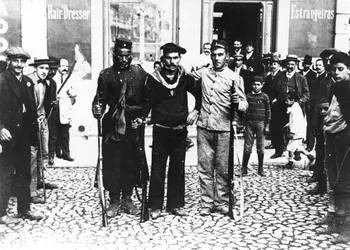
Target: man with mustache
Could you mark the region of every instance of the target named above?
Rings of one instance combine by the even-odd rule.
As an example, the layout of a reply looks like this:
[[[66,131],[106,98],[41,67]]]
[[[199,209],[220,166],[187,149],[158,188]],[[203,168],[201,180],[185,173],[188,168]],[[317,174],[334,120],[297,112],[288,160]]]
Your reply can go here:
[[[305,115],[305,105],[309,98],[309,90],[306,78],[296,71],[298,59],[297,55],[289,55],[283,61],[287,70],[279,76],[277,81],[273,87],[271,95],[272,103],[272,108],[274,111],[274,116],[280,118],[274,121],[274,125],[273,132],[274,140],[275,154],[271,156],[271,159],[277,158],[282,156],[285,147],[287,143],[283,131],[284,126],[289,122],[289,116],[287,113],[287,108],[292,106],[294,102],[298,102]],[[292,167],[291,161],[294,155],[289,155],[289,161],[286,167],[288,168]]]
[[[232,112],[241,111],[245,111],[248,105],[244,91],[244,85],[242,77],[228,68],[227,64],[228,56],[228,43],[223,40],[214,40],[211,45],[211,58],[213,66],[208,68],[204,68],[193,73],[194,77],[201,82],[201,90],[202,95],[200,112],[197,123],[198,165],[198,169],[201,194],[201,202],[200,215],[206,216],[213,212],[224,214],[228,214],[229,202],[228,168],[229,162],[230,136],[232,116]],[[232,125],[236,124],[235,120]],[[237,119],[237,114],[234,118]]]
[[[145,83],[147,74],[140,65],[131,65],[132,57],[131,51],[132,43],[130,40],[122,38],[116,38],[113,54],[113,65],[110,67],[101,71],[98,81],[97,92],[92,105],[92,110],[93,114],[96,119],[102,119],[102,124],[103,142],[102,146],[103,166],[103,180],[104,188],[109,192],[110,202],[109,206],[106,211],[107,217],[114,217],[122,210],[129,214],[135,215],[139,213],[139,210],[131,199],[133,187],[137,184],[141,162],[139,151],[140,147],[144,147],[144,123],[140,117],[142,116],[142,108],[145,102],[144,94],[145,88]],[[107,107],[109,108],[107,113],[103,116]]]
[[[149,205],[152,210],[151,216],[154,220],[159,217],[163,208],[165,179],[167,159],[169,158],[169,162],[167,194],[167,203],[166,207],[167,211],[174,215],[181,216],[187,215],[183,208],[185,202],[184,198],[185,194],[185,163],[186,149],[187,125],[192,125],[197,117],[200,106],[199,99],[200,91],[193,77],[185,72],[183,68],[179,66],[181,55],[187,53],[185,49],[173,43],[167,43],[160,47],[163,51],[163,65],[160,71],[155,71],[148,79],[146,85],[146,96],[148,99],[147,105],[144,111],[143,117],[147,117],[150,110],[152,110],[151,122],[154,124],[153,129],[152,160],[152,164],[149,195]],[[196,99],[196,105],[194,110],[190,114],[188,111],[188,105],[187,92],[190,92]]]
[[[51,134],[49,142],[49,155],[50,159],[53,159],[54,152],[56,151],[56,156],[65,160],[70,161],[74,161],[70,153],[70,137],[69,130],[71,126],[73,105],[75,104],[77,95],[77,90],[71,85],[73,84],[72,80],[68,80],[60,91],[61,92],[57,93],[58,107],[53,109],[51,116],[52,122],[51,120],[52,125]],[[56,74],[53,78],[57,85],[57,91],[59,90],[66,79],[68,74],[68,70],[69,64],[67,59],[61,58],[60,61],[60,65]]]
[[[38,131],[37,126],[37,119],[34,92],[34,87],[31,79],[23,74],[23,69],[30,56],[22,47],[10,47],[5,52],[8,58],[8,67],[0,76],[0,175],[0,224],[14,224],[19,223],[21,218],[32,220],[39,220],[43,217],[35,214],[31,211],[30,204],[30,188],[29,188],[31,177],[30,172],[31,146],[37,145],[37,135]],[[11,187],[16,187],[17,204],[18,218],[7,215],[7,207],[11,192]],[[14,171],[17,177],[14,180]]]
[[[53,80],[49,81],[47,78],[50,65],[55,63],[47,57],[35,58],[33,63],[28,65],[35,67],[35,71],[27,75],[32,80],[34,85],[34,89],[36,108],[38,118],[39,132],[38,136],[39,138],[39,147],[31,147],[31,186],[30,184],[31,191],[31,203],[44,203],[44,199],[38,196],[37,192],[37,188],[43,188],[43,177],[38,170],[43,166],[45,167],[48,165],[49,157],[48,142],[49,144],[49,130],[47,118],[49,114],[51,106],[56,97],[56,84]],[[45,183],[45,189],[54,189],[58,186],[49,183]]]

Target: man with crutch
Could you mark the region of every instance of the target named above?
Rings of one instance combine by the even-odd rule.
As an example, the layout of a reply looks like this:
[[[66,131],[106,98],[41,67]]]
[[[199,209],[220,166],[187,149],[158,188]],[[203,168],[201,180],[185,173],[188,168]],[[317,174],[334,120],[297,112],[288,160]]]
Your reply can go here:
[[[34,93],[39,130],[38,133],[38,147],[31,147],[31,182],[30,186],[31,194],[31,203],[45,203],[46,197],[46,189],[53,189],[58,188],[55,184],[45,183],[44,176],[44,169],[48,164],[48,147],[49,131],[47,117],[56,97],[56,87],[55,82],[47,80],[47,77],[50,65],[56,63],[47,57],[34,58],[34,63],[28,65],[35,67],[35,71],[27,75],[34,82]],[[37,193],[37,189],[42,188],[44,189],[44,197],[40,197]]]

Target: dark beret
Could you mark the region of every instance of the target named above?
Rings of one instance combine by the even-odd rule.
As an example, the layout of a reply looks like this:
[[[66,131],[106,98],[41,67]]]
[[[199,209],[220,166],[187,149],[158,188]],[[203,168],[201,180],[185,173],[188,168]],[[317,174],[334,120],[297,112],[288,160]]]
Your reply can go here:
[[[338,49],[334,48],[328,48],[324,50],[320,53],[319,57],[324,58],[322,59],[327,59],[332,55],[338,52],[342,52]]]
[[[117,38],[115,41],[115,48],[122,48],[131,49],[132,47],[132,42],[129,40],[125,38]]]
[[[227,42],[225,40],[219,39],[221,40],[213,40],[211,44],[211,50],[215,49],[216,48],[222,48],[226,50],[224,51],[228,51],[229,46]]]
[[[5,52],[5,53],[9,59],[14,58],[23,58],[27,59],[27,60],[31,58],[27,51],[26,51],[21,47],[9,47]]]
[[[182,47],[173,43],[167,43],[163,45],[159,48],[162,50],[163,50],[163,54],[168,53],[175,52],[179,52],[180,54],[184,54],[188,51]]]

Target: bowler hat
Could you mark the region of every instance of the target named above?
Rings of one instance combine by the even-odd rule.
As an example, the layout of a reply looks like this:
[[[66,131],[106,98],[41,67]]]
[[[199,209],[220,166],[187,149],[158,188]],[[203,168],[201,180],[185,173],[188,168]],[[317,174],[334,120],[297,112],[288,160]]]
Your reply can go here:
[[[9,47],[5,52],[5,53],[9,59],[14,58],[23,58],[27,60],[31,58],[27,51],[22,48],[22,47],[15,46],[13,47]]]
[[[36,57],[35,59],[34,57],[34,62],[28,65],[30,66],[34,66],[34,67],[44,64],[48,64],[50,65],[55,64],[55,61],[49,59],[49,57]]]
[[[311,65],[312,63],[312,57],[309,55],[305,55],[303,62],[303,64]]]
[[[174,52],[177,52],[181,54],[184,54],[188,51],[182,47],[176,44],[172,43],[167,43],[163,45],[159,48],[162,50],[163,50],[163,54]]]
[[[291,61],[300,62],[300,60],[299,60],[297,55],[291,54],[290,54],[285,57],[287,58],[281,61],[286,62]]]
[[[228,51],[229,46],[227,42],[225,40],[219,39],[221,40],[213,40],[211,44],[211,50],[215,49],[216,48],[222,48],[226,50],[224,51]]]
[[[271,52],[269,53],[263,54],[262,59],[262,61],[266,61],[264,62],[271,60],[272,53]]]
[[[49,60],[53,61],[55,63],[53,63],[49,65],[51,69],[55,69],[59,68],[60,64],[60,59],[56,57],[52,56],[49,56]]]
[[[131,49],[132,47],[132,41],[129,40],[125,38],[118,38],[115,40],[115,44],[114,48],[122,48]]]

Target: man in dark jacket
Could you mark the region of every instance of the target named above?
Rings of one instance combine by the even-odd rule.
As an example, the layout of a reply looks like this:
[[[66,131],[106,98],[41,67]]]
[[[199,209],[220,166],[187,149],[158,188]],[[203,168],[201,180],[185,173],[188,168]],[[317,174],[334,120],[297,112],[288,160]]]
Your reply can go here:
[[[286,72],[280,75],[273,90],[271,95],[272,103],[272,108],[274,111],[274,115],[280,118],[272,123],[273,128],[271,129],[274,131],[273,138],[275,150],[275,154],[271,156],[271,159],[277,158],[282,156],[286,143],[284,138],[283,127],[287,124],[289,120],[289,116],[286,111],[288,107],[292,106],[294,102],[298,102],[305,113],[305,104],[309,98],[309,90],[306,78],[300,74],[296,72],[297,61],[299,61],[297,55],[288,55],[284,61],[286,68]]]
[[[0,224],[11,224],[19,222],[18,218],[9,217],[6,211],[11,192],[11,187],[16,186],[17,204],[18,217],[33,220],[39,220],[43,217],[33,213],[30,208],[30,189],[29,187],[31,178],[30,173],[31,145],[37,145],[37,126],[33,84],[28,77],[23,75],[23,68],[26,62],[30,57],[28,53],[21,47],[10,47],[5,52],[8,57],[9,62],[8,69],[0,75],[0,143],[2,150],[0,157]],[[12,178],[15,171],[16,179]],[[15,180],[16,185],[12,185]]]
[[[131,200],[133,188],[137,182],[136,178],[140,160],[134,156],[138,155],[138,149],[137,144],[143,147],[144,143],[144,127],[141,119],[142,113],[142,108],[144,104],[143,93],[145,89],[146,72],[138,65],[131,65],[131,49],[132,45],[131,41],[124,39],[116,39],[113,56],[113,66],[102,71],[98,79],[97,93],[93,101],[93,114],[96,119],[100,119],[108,105],[109,111],[104,115],[102,123],[103,139],[102,151],[103,161],[103,181],[105,189],[109,191],[110,204],[106,212],[108,217],[113,217],[117,215],[120,207],[129,214],[135,215],[140,212]]]
[[[152,210],[151,216],[154,220],[159,217],[163,206],[165,178],[167,160],[169,157],[169,165],[167,191],[167,203],[166,207],[169,212],[175,215],[182,216],[187,215],[183,209],[185,192],[185,165],[187,126],[193,124],[198,115],[200,107],[200,91],[193,77],[185,73],[183,68],[179,66],[181,55],[186,53],[185,49],[173,43],[167,43],[162,46],[163,54],[163,65],[160,71],[156,71],[148,78],[146,86],[146,94],[148,101],[143,116],[147,117],[149,111],[152,111],[151,119],[153,126],[152,164],[149,195],[149,205]],[[192,93],[196,99],[196,104],[194,109],[189,115],[188,108],[187,92]]]

